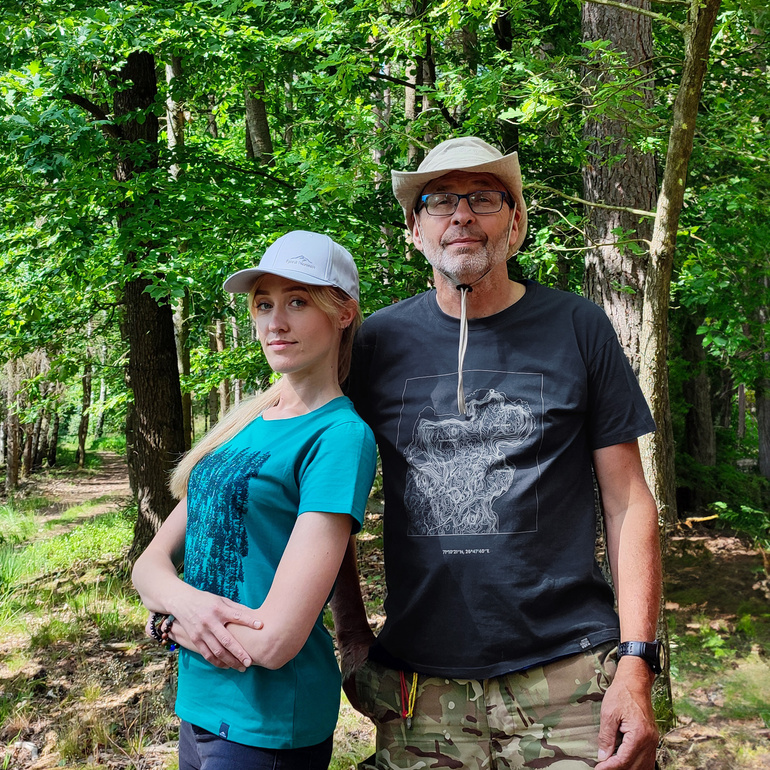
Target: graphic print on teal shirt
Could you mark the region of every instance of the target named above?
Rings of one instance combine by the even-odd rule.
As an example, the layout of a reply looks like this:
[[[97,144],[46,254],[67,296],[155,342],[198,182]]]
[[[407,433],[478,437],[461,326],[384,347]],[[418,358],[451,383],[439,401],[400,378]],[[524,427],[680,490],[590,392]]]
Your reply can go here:
[[[188,486],[188,519],[185,549],[185,581],[197,588],[240,602],[239,585],[244,581],[243,560],[248,554],[248,542],[244,516],[246,512],[250,479],[257,477],[262,466],[271,454],[247,449],[235,451],[225,446],[201,459],[192,471]]]

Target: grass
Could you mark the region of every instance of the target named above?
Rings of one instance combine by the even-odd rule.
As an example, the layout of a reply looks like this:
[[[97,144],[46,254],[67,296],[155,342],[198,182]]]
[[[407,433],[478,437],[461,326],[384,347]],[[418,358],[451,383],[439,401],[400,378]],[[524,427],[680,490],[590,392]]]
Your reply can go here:
[[[671,609],[668,614],[671,643],[671,674],[678,725],[666,738],[660,764],[667,770],[699,770],[703,768],[729,768],[738,770],[770,766],[770,748],[765,731],[770,727],[770,664],[766,653],[770,650],[770,607],[753,585],[763,575],[761,555],[747,553],[745,539],[742,545],[732,538],[733,553],[729,556],[718,548],[709,551],[701,537],[678,544],[669,555],[666,567],[668,582],[666,593]],[[721,537],[723,549],[731,543],[730,538]]]
[[[176,770],[177,719],[173,713],[176,658],[143,640],[145,613],[119,564],[132,540],[133,509],[92,516],[93,502],[60,512],[55,530],[41,528],[37,509],[50,508],[50,502],[39,498],[0,507],[0,641],[0,697],[0,768],[18,766],[3,746],[12,747],[15,741],[33,739],[52,763],[78,769],[110,766],[121,769]],[[765,652],[770,649],[770,609],[759,593],[745,587],[762,576],[756,558],[732,559],[733,574],[725,574],[721,559],[694,542],[687,541],[668,565],[667,597],[677,609],[670,610],[671,668],[678,727],[667,737],[661,757],[663,770],[700,770],[705,767],[744,770],[770,764],[768,742],[761,731],[770,729],[770,668]],[[360,539],[360,565],[367,610],[375,625],[382,620],[382,510],[375,504]],[[373,732],[369,721],[357,714],[343,697],[330,770],[349,770],[373,751]]]

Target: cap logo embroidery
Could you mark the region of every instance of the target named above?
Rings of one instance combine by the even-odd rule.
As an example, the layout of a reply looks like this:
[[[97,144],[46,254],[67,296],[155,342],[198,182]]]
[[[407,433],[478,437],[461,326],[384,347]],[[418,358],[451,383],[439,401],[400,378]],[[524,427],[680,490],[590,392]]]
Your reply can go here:
[[[305,268],[315,269],[316,267],[314,263],[309,259],[303,255],[298,255],[287,260],[286,264],[295,264],[301,266]]]

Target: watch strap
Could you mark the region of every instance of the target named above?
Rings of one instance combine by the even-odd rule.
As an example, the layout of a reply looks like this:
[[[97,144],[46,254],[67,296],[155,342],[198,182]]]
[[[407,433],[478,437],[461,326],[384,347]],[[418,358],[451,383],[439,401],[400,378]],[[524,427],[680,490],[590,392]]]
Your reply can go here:
[[[627,655],[642,658],[656,675],[660,673],[662,669],[661,662],[661,643],[656,640],[652,642],[628,641],[619,644],[617,652],[618,658]]]

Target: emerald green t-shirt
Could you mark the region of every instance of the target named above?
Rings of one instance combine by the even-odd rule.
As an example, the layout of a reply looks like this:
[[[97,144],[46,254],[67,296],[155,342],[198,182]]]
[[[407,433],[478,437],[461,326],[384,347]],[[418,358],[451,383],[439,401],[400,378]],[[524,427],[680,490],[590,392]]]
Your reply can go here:
[[[185,580],[192,585],[257,609],[264,602],[298,516],[309,511],[351,515],[353,533],[360,530],[376,464],[374,437],[345,397],[339,397],[310,413],[288,419],[266,420],[258,417],[231,440],[202,459],[193,469],[188,486]],[[180,652],[176,713],[184,720],[237,743],[274,749],[310,746],[325,740],[334,730],[339,709],[340,677],[330,636],[323,625],[321,613],[300,653],[282,668],[273,671],[254,665],[242,672],[214,667],[199,655],[184,649]]]

